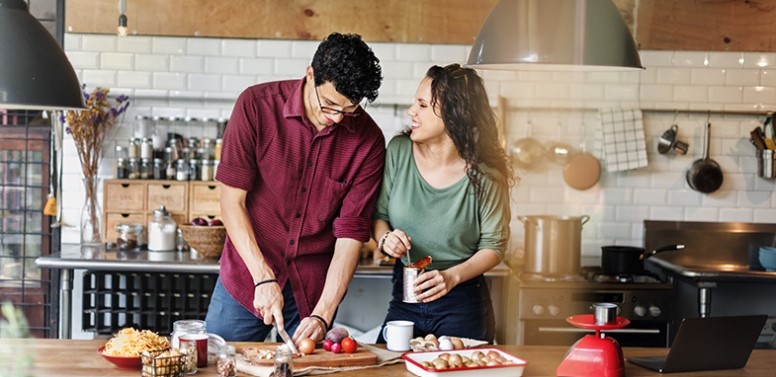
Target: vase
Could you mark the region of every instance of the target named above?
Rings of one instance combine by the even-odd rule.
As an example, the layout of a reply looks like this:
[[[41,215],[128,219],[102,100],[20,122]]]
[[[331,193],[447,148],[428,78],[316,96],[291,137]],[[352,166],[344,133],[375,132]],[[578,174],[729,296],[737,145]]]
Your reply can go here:
[[[86,246],[97,246],[102,244],[101,229],[102,213],[99,205],[97,193],[100,178],[92,176],[87,176],[82,178],[85,191],[85,198],[80,220],[80,237],[81,245]]]

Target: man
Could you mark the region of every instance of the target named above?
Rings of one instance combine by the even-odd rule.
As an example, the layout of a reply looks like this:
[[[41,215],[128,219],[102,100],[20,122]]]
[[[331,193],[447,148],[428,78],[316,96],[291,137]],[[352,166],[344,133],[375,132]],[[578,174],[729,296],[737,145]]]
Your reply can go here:
[[[379,61],[359,35],[332,33],[320,44],[303,79],[265,83],[249,87],[239,96],[224,135],[222,155],[216,178],[222,184],[220,206],[228,236],[220,262],[220,276],[213,293],[206,320],[208,331],[220,335],[229,341],[263,341],[274,325],[288,330],[297,344],[305,336],[319,342],[331,324],[356,268],[362,243],[369,240],[371,220],[383,170],[385,142],[380,129],[359,104],[364,99],[371,102],[376,99],[382,79]]]

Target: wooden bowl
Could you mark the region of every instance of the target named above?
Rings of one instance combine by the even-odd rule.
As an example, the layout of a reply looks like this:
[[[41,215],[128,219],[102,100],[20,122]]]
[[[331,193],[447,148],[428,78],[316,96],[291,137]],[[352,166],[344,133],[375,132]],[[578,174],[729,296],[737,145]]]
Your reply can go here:
[[[183,237],[189,246],[200,254],[207,258],[217,259],[220,257],[226,238],[226,230],[224,226],[205,226],[181,225],[178,227],[182,230]]]

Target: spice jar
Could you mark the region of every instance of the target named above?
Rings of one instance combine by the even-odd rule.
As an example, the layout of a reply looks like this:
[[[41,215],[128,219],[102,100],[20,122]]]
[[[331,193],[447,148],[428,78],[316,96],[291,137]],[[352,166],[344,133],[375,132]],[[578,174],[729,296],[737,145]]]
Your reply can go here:
[[[193,180],[192,181],[201,179],[200,178],[200,167],[199,160],[195,159],[190,159],[189,162],[189,180]]]
[[[153,139],[149,137],[142,139],[142,142],[140,146],[140,157],[143,159],[149,159],[153,158]]]
[[[220,160],[222,151],[223,139],[219,138],[215,141],[214,155],[214,159],[216,160]]]
[[[213,179],[213,161],[208,159],[203,159],[202,161],[201,159],[200,173],[200,177],[201,181],[212,181]]]
[[[141,249],[141,246],[145,245],[145,241],[144,228],[142,224],[126,223],[120,223],[116,225],[117,239],[116,241],[118,249],[124,251],[137,251]]]
[[[176,172],[176,180],[179,181],[185,181],[189,180],[189,167],[185,159],[179,159],[178,161],[177,159]]]
[[[163,180],[167,178],[167,171],[166,166],[161,158],[154,158],[153,167],[153,179],[159,180]]]
[[[141,177],[141,172],[140,161],[136,158],[129,158],[128,163],[128,178],[131,179],[140,179]]]
[[[293,377],[293,364],[292,359],[293,355],[291,351],[288,346],[284,344],[278,347],[275,353],[273,377]]]
[[[222,348],[217,361],[217,377],[234,377],[236,374],[236,351],[234,346],[230,345]]]
[[[178,320],[173,323],[173,331],[171,335],[171,342],[172,348],[179,348],[179,339],[181,335],[187,334],[206,335],[206,326],[205,321],[201,320]]]
[[[148,234],[149,232],[148,249],[151,251],[174,251],[176,247],[176,237],[177,225],[169,213],[164,206],[161,206],[153,212],[152,217],[148,224]]]
[[[124,158],[120,157],[117,159],[116,168],[116,178],[119,179],[128,179],[129,177],[129,173],[127,160]]]
[[[140,170],[140,179],[152,179],[153,177],[153,166],[150,159],[146,158],[142,158],[144,159],[141,159]]]
[[[198,356],[196,342],[195,340],[187,340],[179,339],[179,349],[182,355],[183,359],[183,372],[187,374],[196,374],[198,369]]]
[[[128,140],[130,141],[129,142],[127,148],[127,155],[130,159],[133,158],[139,158],[140,156],[140,144],[139,139],[133,137]]]

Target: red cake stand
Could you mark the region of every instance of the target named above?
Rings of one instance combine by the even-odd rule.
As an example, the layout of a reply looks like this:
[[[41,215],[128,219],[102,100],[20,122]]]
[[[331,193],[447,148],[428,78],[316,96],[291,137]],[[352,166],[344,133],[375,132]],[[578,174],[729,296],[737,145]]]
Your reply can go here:
[[[567,317],[567,322],[578,328],[595,330],[595,334],[589,334],[580,339],[570,348],[562,362],[557,369],[557,376],[580,377],[624,377],[624,360],[621,348],[616,340],[601,333],[601,331],[623,328],[631,322],[627,318],[617,317],[615,323],[611,324],[597,325],[593,314],[586,314]]]

